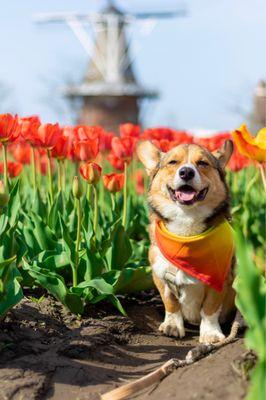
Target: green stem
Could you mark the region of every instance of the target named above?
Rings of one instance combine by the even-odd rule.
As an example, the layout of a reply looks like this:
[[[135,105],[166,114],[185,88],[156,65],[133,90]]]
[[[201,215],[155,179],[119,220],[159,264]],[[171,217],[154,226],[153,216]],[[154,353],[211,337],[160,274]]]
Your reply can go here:
[[[7,156],[7,148],[6,144],[3,143],[3,156],[4,172],[4,185],[7,191],[9,191],[9,186],[8,173]]]
[[[91,184],[88,184],[87,187],[87,199],[89,204],[91,204]]]
[[[53,203],[54,199],[53,185],[52,180],[52,173],[51,156],[51,150],[47,149],[48,163],[48,183],[50,195],[50,198],[51,204]]]
[[[247,185],[245,189],[245,194],[243,199],[243,203],[244,207],[248,207],[248,202],[247,204],[248,198],[249,195],[250,197],[250,192],[253,185],[255,184],[259,177],[259,171],[256,171],[252,178],[252,179],[249,180]],[[249,223],[248,219],[244,219],[243,227],[243,231],[244,235],[247,239],[248,236],[249,230]]]
[[[58,178],[58,186],[60,192],[62,189],[62,173],[61,162],[58,158],[57,162],[57,166]]]
[[[66,189],[66,175],[65,160],[62,160],[60,164],[61,168],[62,184],[62,190],[65,191]]]
[[[233,182],[232,185],[233,193],[237,193],[238,189],[238,176],[237,174],[239,173],[235,172],[232,174],[232,178]]]
[[[264,165],[260,163],[259,165],[260,173],[261,173],[261,177],[264,189],[266,192],[266,180],[265,171],[263,166]]]
[[[32,177],[32,181],[34,192],[35,193],[36,193],[37,187],[36,170],[36,166],[35,151],[34,147],[31,147],[31,161]]]
[[[255,184],[259,177],[259,175],[258,171],[256,171],[253,177],[249,181],[246,187],[244,200],[246,200],[249,195],[250,195],[250,191],[253,185]]]
[[[115,212],[115,194],[114,193],[110,193],[111,197],[111,206],[112,212]]]
[[[98,193],[97,188],[94,184],[93,186],[94,202],[94,215],[93,224],[94,232],[95,234],[97,229],[98,223]]]
[[[124,227],[124,229],[126,225],[127,211],[127,164],[125,161],[124,166],[124,180],[123,197],[123,209],[122,224]]]
[[[77,217],[77,234],[76,238],[75,257],[75,267],[73,270],[73,285],[74,287],[77,286],[78,282],[78,276],[79,256],[79,252],[81,236],[81,214],[80,199],[77,199],[76,205]]]

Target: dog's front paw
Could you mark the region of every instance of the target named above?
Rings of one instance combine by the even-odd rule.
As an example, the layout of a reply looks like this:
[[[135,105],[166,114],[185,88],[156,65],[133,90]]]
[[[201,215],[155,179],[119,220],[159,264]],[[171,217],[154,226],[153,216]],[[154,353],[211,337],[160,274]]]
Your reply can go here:
[[[221,330],[218,320],[218,313],[211,316],[207,316],[203,314],[203,316],[200,327],[200,335],[199,342],[203,344],[212,344],[220,341],[224,339],[225,337]]]
[[[168,336],[180,337],[181,338],[185,336],[185,332],[183,318],[181,313],[180,311],[178,312],[172,313],[166,312],[164,322],[160,325],[159,330],[161,332]]]
[[[199,342],[206,345],[216,343],[224,339],[225,337],[225,336],[222,332],[216,331],[212,331],[214,332],[205,333],[200,335]]]

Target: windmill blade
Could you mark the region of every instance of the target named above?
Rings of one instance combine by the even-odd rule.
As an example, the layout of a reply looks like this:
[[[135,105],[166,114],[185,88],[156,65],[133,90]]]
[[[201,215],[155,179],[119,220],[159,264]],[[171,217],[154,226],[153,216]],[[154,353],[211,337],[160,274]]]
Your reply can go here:
[[[101,21],[103,18],[103,14],[94,12],[94,13],[81,14],[77,14],[73,12],[68,12],[70,13],[39,13],[34,15],[33,17],[34,21],[39,23],[64,22],[67,20],[75,19],[84,22],[88,22],[95,21],[93,22]]]
[[[70,19],[75,18],[75,20],[79,20],[85,22],[100,22],[105,19],[108,13],[94,12],[90,12],[86,14],[78,14],[71,12],[67,12],[65,13],[38,13],[33,16],[34,21],[39,23],[64,22]],[[132,19],[165,19],[181,17],[187,17],[187,10],[184,8],[175,11],[169,12],[150,12],[132,13],[126,12],[120,15],[116,15],[117,18],[122,20],[125,22],[132,22]]]
[[[149,12],[139,13],[135,13],[129,14],[136,18],[141,19],[146,19],[150,18],[155,19],[166,19],[180,17],[184,17],[188,16],[188,13],[186,9],[181,9],[176,11],[170,12]]]

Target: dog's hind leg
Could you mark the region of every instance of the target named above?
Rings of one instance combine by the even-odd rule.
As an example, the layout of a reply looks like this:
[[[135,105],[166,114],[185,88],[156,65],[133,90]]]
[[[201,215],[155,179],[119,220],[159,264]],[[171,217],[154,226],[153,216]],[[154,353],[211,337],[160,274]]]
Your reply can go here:
[[[158,289],[165,307],[165,318],[162,324],[160,325],[159,330],[163,333],[168,336],[180,337],[181,338],[185,336],[185,332],[183,318],[178,300],[169,289],[167,285],[159,278],[154,273],[153,275],[154,283]]]

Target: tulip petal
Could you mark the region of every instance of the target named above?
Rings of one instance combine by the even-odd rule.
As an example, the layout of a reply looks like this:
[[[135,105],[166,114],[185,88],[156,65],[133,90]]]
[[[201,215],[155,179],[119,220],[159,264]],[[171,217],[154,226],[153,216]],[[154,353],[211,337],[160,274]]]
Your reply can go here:
[[[255,144],[261,149],[266,150],[266,127],[262,129],[258,132],[258,133],[255,139]]]
[[[237,130],[232,133],[232,135],[240,153],[251,159],[255,160],[262,163],[262,162],[266,162],[266,151],[253,144],[252,144],[245,140],[247,135],[243,135],[242,131],[238,130]]]

